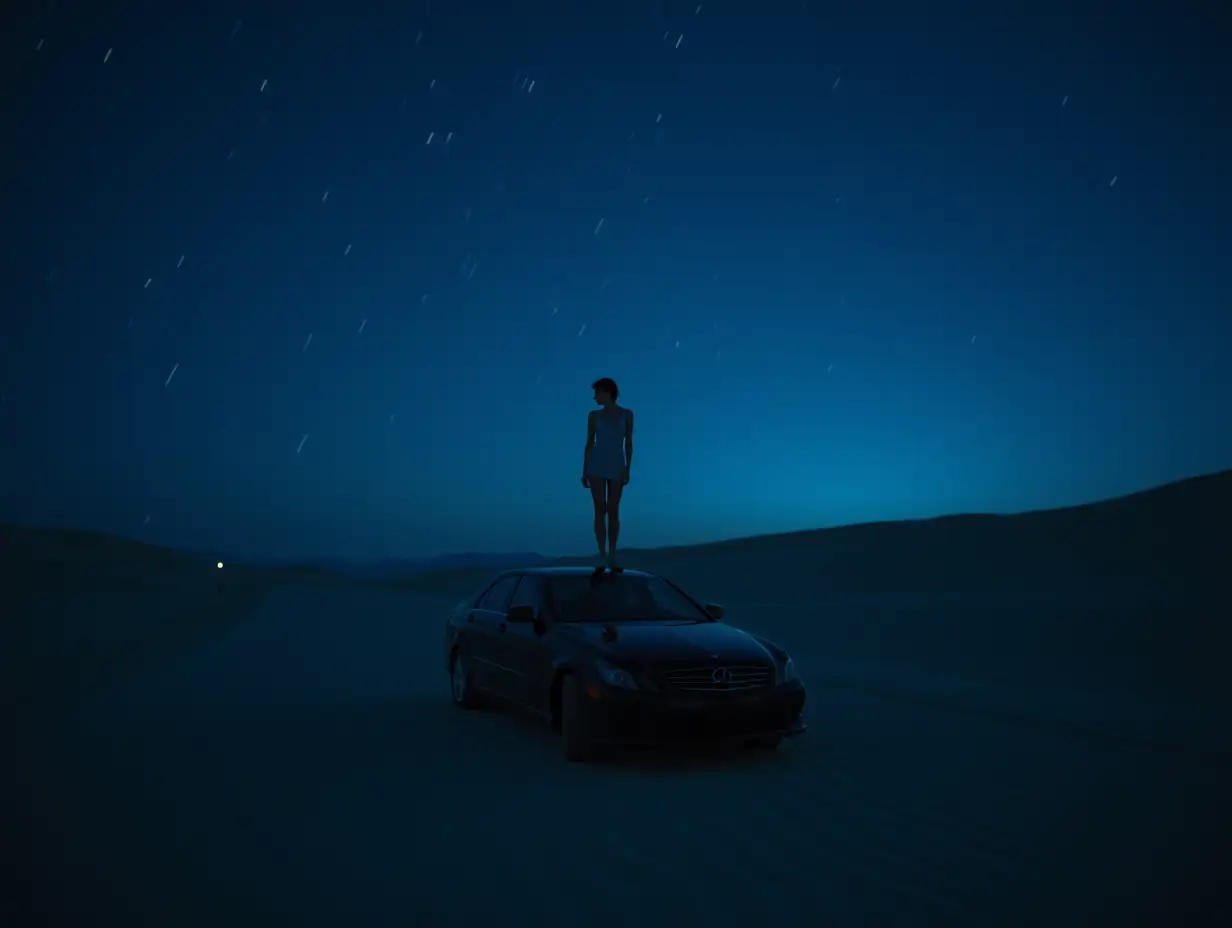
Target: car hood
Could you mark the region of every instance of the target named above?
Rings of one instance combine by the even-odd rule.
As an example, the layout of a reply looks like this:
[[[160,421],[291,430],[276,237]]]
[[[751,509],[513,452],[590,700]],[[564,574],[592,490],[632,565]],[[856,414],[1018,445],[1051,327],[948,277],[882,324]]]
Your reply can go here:
[[[616,640],[609,640],[604,633],[605,626],[601,623],[581,623],[562,626],[569,635],[578,637],[613,660],[647,662],[699,660],[704,663],[714,659],[728,661],[774,660],[771,653],[752,635],[732,626],[719,622],[686,623],[682,622],[629,621],[612,624]]]

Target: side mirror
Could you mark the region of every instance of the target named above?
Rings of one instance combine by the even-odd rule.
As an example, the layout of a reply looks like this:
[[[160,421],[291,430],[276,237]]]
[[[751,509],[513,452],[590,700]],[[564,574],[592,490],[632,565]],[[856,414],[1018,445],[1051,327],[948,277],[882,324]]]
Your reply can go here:
[[[723,619],[724,614],[724,608],[720,605],[713,603],[709,603],[704,606],[705,612],[714,620],[719,621]]]
[[[507,615],[507,621],[512,623],[516,622],[525,623],[530,623],[535,621],[536,617],[534,608],[529,605],[519,605],[511,608]]]

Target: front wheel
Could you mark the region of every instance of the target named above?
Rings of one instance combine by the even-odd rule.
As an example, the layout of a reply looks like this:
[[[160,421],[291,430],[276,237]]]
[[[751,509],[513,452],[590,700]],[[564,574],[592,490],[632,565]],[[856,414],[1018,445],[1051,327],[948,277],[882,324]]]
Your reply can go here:
[[[583,762],[595,759],[596,751],[592,739],[589,708],[585,695],[576,679],[571,674],[563,680],[561,695],[561,731],[566,759],[571,762]]]
[[[482,701],[470,683],[470,663],[460,650],[455,650],[450,665],[450,673],[451,695],[454,705],[463,709],[475,709],[481,707]]]

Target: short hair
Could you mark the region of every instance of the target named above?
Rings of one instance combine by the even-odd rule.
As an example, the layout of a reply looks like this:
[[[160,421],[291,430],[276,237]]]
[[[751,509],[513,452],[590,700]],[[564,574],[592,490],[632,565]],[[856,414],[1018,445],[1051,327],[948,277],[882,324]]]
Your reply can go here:
[[[613,379],[604,377],[597,380],[592,384],[592,389],[605,391],[611,396],[613,401],[618,400],[619,390],[618,385]]]

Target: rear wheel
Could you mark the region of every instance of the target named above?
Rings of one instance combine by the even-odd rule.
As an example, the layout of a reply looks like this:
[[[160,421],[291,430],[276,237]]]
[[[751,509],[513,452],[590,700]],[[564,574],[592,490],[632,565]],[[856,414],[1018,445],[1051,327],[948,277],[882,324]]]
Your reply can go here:
[[[470,683],[470,662],[460,650],[455,650],[451,659],[450,670],[451,695],[454,704],[460,708],[471,710],[481,707],[482,701]]]
[[[572,762],[583,762],[594,759],[596,754],[591,731],[589,707],[585,695],[575,677],[569,675],[563,681],[561,695],[561,731],[566,759]]]

